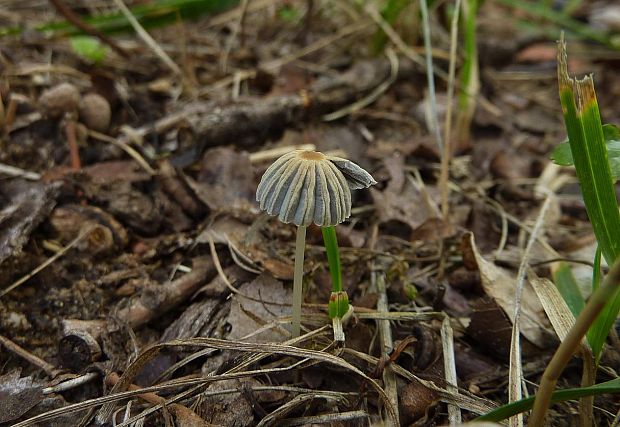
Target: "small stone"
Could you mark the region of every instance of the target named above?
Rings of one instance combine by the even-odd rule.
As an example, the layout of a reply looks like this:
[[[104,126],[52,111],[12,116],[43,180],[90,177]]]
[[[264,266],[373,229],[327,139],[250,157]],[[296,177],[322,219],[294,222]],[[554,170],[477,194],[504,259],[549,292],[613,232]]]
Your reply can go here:
[[[79,113],[81,122],[86,125],[90,129],[99,132],[106,132],[110,126],[111,116],[111,107],[107,100],[102,96],[95,93],[89,93],[83,97],[79,107]]]
[[[73,112],[77,110],[80,99],[80,94],[78,89],[73,85],[69,83],[62,83],[42,92],[38,102],[39,108],[43,115],[52,118],[57,118],[66,113]]]

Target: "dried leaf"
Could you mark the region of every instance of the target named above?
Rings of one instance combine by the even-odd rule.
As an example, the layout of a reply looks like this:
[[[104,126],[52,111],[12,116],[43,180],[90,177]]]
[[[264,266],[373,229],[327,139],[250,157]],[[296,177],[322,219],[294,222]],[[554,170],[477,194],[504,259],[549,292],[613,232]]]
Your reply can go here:
[[[413,231],[424,225],[429,219],[436,219],[440,216],[437,208],[428,193],[426,188],[417,186],[413,184],[404,168],[404,158],[396,154],[385,159],[385,165],[391,178],[386,188],[382,191],[371,188],[370,190],[381,222],[384,223],[395,220],[408,225]]]
[[[516,278],[514,274],[484,259],[476,247],[472,233],[466,233],[463,237],[463,242],[467,251],[473,255],[480,272],[482,286],[487,295],[494,299],[513,322],[514,316],[514,301],[516,286]],[[553,335],[550,331],[550,325],[538,296],[530,283],[526,282],[523,291],[521,303],[522,314],[520,327],[522,335],[541,348],[546,348],[553,344]]]
[[[238,288],[241,293],[255,299],[249,299],[239,295],[233,295],[231,310],[227,321],[232,327],[228,339],[239,339],[254,332],[277,318],[290,315],[291,309],[288,304],[292,299],[292,290],[284,287],[282,283],[269,274],[262,274],[252,281]],[[276,327],[243,340],[249,342],[280,342],[287,337],[286,332]]]
[[[0,423],[8,422],[16,419],[20,417],[40,402],[43,398],[42,389],[42,385],[36,383],[32,377],[26,377],[20,378],[20,371],[13,371],[0,377],[0,401],[2,410],[0,412]]]
[[[19,179],[3,182],[0,188],[0,264],[7,258],[20,252],[23,246],[28,240],[31,233],[36,227],[48,214],[54,206],[58,187],[54,185],[35,183]]]

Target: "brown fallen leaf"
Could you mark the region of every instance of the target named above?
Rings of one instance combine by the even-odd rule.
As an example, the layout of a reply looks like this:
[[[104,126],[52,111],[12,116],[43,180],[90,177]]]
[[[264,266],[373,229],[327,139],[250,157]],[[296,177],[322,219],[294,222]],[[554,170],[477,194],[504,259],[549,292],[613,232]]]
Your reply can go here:
[[[205,152],[200,165],[201,169],[195,182],[187,178],[187,181],[200,199],[212,210],[225,211],[238,210],[249,210],[254,206],[256,186],[253,169],[249,156],[246,152],[240,152],[228,147],[216,147]]]
[[[373,188],[370,189],[381,223],[396,221],[406,224],[410,228],[410,232],[415,232],[429,220],[437,220],[441,215],[426,186],[416,184],[409,177],[405,169],[404,158],[396,153],[385,159],[384,163],[390,176],[390,180],[383,192]]]
[[[294,265],[291,259],[281,255],[278,249],[282,242],[265,239],[261,233],[253,231],[249,225],[232,216],[220,216],[195,239],[199,243],[208,244],[210,238],[216,243],[227,245],[235,262],[241,267],[257,274],[261,272],[261,267],[279,279],[292,280],[294,271]]]
[[[276,320],[280,317],[289,316],[291,312],[292,290],[289,288],[285,288],[283,284],[272,276],[264,273],[259,276],[251,282],[243,285],[238,288],[242,295],[235,294],[232,299],[231,310],[227,320],[231,326],[231,330],[228,336],[229,339],[239,339],[256,331],[270,322]],[[275,327],[245,339],[249,342],[282,342],[289,334],[280,327]],[[244,298],[243,294],[254,299]]]
[[[473,257],[479,269],[482,286],[486,294],[492,298],[502,309],[512,322],[514,318],[514,302],[516,287],[516,275],[484,259],[475,245],[473,233],[465,233],[462,238],[462,248],[468,253],[467,258]],[[521,305],[521,322],[520,327],[522,335],[541,349],[547,348],[555,343],[555,334],[551,331],[551,326],[542,305],[530,283],[526,281],[522,294]]]

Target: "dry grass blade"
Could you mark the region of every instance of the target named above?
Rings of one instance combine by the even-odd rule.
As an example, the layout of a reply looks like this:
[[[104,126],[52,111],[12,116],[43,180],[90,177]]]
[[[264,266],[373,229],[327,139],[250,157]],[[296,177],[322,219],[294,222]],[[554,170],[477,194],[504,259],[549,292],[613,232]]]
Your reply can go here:
[[[387,49],[386,54],[390,63],[390,74],[388,78],[378,86],[369,94],[361,99],[350,105],[322,117],[323,121],[333,121],[353,113],[371,104],[389,88],[396,80],[398,75],[399,63],[398,58],[392,49]]]
[[[148,348],[131,364],[111,391],[112,394],[125,390],[148,361],[165,348],[176,347],[182,347],[198,348],[203,347],[252,353],[274,354],[291,356],[330,364],[350,371],[369,383],[379,395],[385,406],[390,425],[398,426],[398,418],[394,409],[385,392],[379,384],[350,363],[339,357],[325,352],[294,347],[288,345],[268,343],[251,343],[211,338],[195,338],[186,340],[178,340],[156,345]],[[107,422],[114,410],[114,403],[106,403],[100,410],[97,416],[98,422]],[[226,374],[217,378],[248,376],[250,372],[244,372],[237,374]],[[172,381],[171,384],[188,384],[188,381]],[[206,382],[213,381],[214,377],[200,379]],[[270,370],[262,370],[263,373]]]
[[[441,164],[439,185],[441,196],[441,208],[444,221],[448,219],[449,211],[449,196],[450,188],[448,184],[449,176],[449,171],[452,153],[451,135],[453,106],[452,104],[453,100],[455,81],[456,57],[456,53],[458,41],[458,25],[461,0],[455,0],[454,14],[451,23],[449,72],[448,73],[447,106],[444,127],[444,149],[441,158]]]
[[[458,395],[458,380],[456,370],[456,361],[454,352],[453,331],[451,326],[449,317],[446,315],[442,321],[441,334],[444,368],[447,390],[457,395]],[[450,403],[448,406],[448,412],[450,423],[450,425],[460,424],[462,421],[461,414],[459,406]]]
[[[289,401],[262,419],[257,425],[257,427],[269,427],[275,425],[281,425],[282,418],[299,407],[316,399],[332,400],[337,401],[341,401],[340,398],[329,395],[323,394],[320,392],[316,392],[313,394],[303,395],[299,395]]]
[[[120,10],[131,25],[138,35],[166,66],[177,75],[183,75],[180,69],[176,64],[165,52],[150,35],[142,26],[127,7],[122,0],[113,0],[115,4]]]
[[[461,409],[470,411],[477,414],[485,414],[497,408],[497,404],[489,400],[472,395],[464,390],[459,394],[453,393],[438,386],[434,382],[425,380],[418,377],[402,367],[396,364],[392,364],[394,372],[404,378],[410,381],[417,381],[426,387],[436,392],[439,396],[441,401],[458,406]],[[379,364],[379,359],[362,352],[346,348],[345,353],[374,365]]]
[[[85,230],[79,233],[79,235],[66,246],[38,266],[29,273],[16,281],[12,284],[6,288],[0,291],[0,298],[26,282],[61,257],[72,248],[89,235],[94,228],[90,227]]]
[[[522,399],[522,386],[523,376],[521,358],[520,331],[519,323],[521,316],[521,299],[525,283],[526,272],[529,265],[529,260],[533,246],[543,226],[546,214],[549,208],[552,195],[548,195],[545,199],[531,233],[523,255],[517,276],[517,286],[515,294],[514,309],[514,318],[512,332],[510,352],[509,389],[509,402],[513,402]],[[510,419],[510,426],[521,427],[523,424],[523,415],[519,414]]]
[[[336,423],[344,421],[350,421],[364,418],[369,419],[369,414],[362,410],[358,411],[350,411],[338,413],[295,418],[280,421],[279,427],[288,427],[306,425],[325,424]]]
[[[377,324],[381,346],[380,350],[382,356],[388,356],[393,351],[394,347],[392,336],[390,320],[386,319],[377,319]],[[373,271],[371,279],[378,294],[377,309],[380,312],[389,312],[389,308],[384,273],[380,271]],[[398,411],[398,393],[395,375],[391,366],[387,366],[383,371],[383,379],[386,392],[394,408]]]

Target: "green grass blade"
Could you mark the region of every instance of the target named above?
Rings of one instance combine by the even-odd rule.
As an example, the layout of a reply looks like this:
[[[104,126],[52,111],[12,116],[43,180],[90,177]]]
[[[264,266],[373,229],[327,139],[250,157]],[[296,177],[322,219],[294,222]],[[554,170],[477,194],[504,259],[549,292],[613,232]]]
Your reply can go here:
[[[561,263],[559,268],[554,273],[553,278],[558,290],[575,318],[577,318],[585,305],[585,301],[574,276],[568,264],[564,263]]]
[[[620,288],[608,304],[603,308],[600,314],[590,328],[588,335],[588,340],[596,359],[597,365],[601,356],[603,347],[610,330],[613,326],[620,311]],[[600,246],[595,256],[593,274],[593,292],[600,286],[601,280],[600,264],[601,260]]]
[[[458,111],[456,124],[457,134],[459,137],[459,143],[465,145],[469,142],[470,128],[473,117],[480,88],[479,70],[477,44],[477,26],[478,0],[463,0],[462,5],[463,13],[461,14],[463,21],[464,56],[463,63],[460,73],[460,82],[461,88],[458,99]]]
[[[332,292],[338,292],[342,291],[342,278],[338,244],[336,232],[334,226],[327,227],[321,227],[324,243],[326,249],[329,267],[332,280]]]
[[[559,43],[558,58],[558,77],[560,89],[560,96],[570,147],[587,212],[599,245],[600,250],[608,265],[612,265],[620,253],[620,218],[605,139],[605,134],[602,126],[592,77],[588,76],[579,81],[568,76],[566,46],[563,40]],[[620,293],[616,292],[614,296],[607,304],[592,326],[588,338],[596,359],[598,360],[606,337],[620,310]]]
[[[620,251],[620,216],[618,209],[602,126],[592,78],[588,76],[581,80],[568,77],[566,50],[565,44],[561,42],[559,50],[558,78],[560,86],[560,97],[571,150],[588,215],[605,259],[609,265],[613,264]]]
[[[384,6],[381,11],[381,15],[385,20],[388,23],[393,26],[403,11],[411,2],[411,0],[387,0],[384,4]],[[373,37],[372,46],[373,52],[378,53],[382,51],[388,39],[387,35],[379,28]]]
[[[205,14],[214,14],[233,6],[237,4],[239,0],[161,0],[137,6],[130,9],[135,18],[146,28],[151,28],[168,24],[175,21],[180,17],[184,19],[194,19]],[[121,12],[117,13],[83,18],[85,22],[101,32],[109,34],[131,31],[134,30]],[[59,35],[73,36],[83,34],[80,30],[65,21],[45,24],[35,27],[37,31]],[[23,29],[18,27],[0,29],[0,36],[19,34]]]
[[[495,0],[500,4],[521,10],[534,17],[543,19],[561,28],[565,29],[582,38],[593,40],[605,45],[616,50],[620,50],[620,43],[610,35],[606,34],[591,27],[563,13],[547,7],[542,3],[534,1],[508,0]]]
[[[620,393],[620,377],[610,381],[587,387],[559,390],[555,391],[552,396],[552,403],[578,399],[585,397],[605,394]],[[494,410],[475,419],[474,421],[483,421],[498,422],[520,413],[524,412],[532,408],[534,400],[534,396],[504,405]]]

